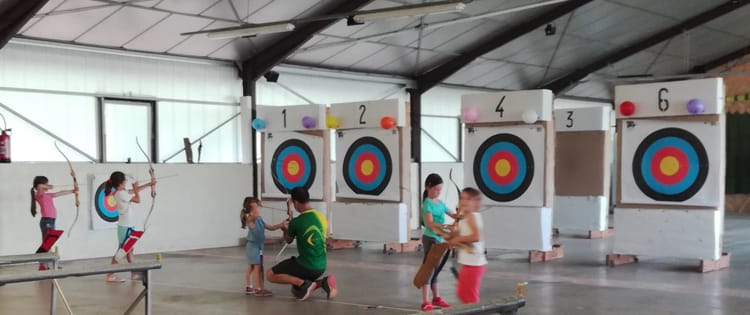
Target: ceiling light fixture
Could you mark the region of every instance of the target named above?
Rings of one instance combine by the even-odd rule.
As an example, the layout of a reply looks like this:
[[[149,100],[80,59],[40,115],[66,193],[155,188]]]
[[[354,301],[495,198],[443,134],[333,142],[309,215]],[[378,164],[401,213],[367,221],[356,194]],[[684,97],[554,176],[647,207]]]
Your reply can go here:
[[[452,1],[447,1],[445,2],[422,5],[402,6],[402,7],[359,12],[352,16],[352,20],[358,23],[390,18],[416,17],[434,14],[447,13],[461,11],[466,7],[466,4],[462,2]]]
[[[267,24],[261,24],[227,28],[200,31],[184,33],[180,34],[184,36],[188,35],[205,34],[208,38],[215,39],[229,39],[239,37],[250,37],[259,35],[286,32],[291,31],[295,29],[295,25],[291,23],[271,23]]]

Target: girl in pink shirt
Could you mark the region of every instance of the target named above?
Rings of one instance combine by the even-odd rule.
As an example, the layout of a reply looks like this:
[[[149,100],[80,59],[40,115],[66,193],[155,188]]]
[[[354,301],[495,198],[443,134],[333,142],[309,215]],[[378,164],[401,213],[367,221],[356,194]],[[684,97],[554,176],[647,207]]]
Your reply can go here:
[[[53,198],[66,195],[72,194],[78,191],[78,186],[75,182],[73,190],[63,190],[53,193],[48,191],[54,188],[53,186],[48,184],[48,178],[44,176],[36,176],[33,181],[33,186],[30,191],[31,195],[31,214],[35,217],[37,213],[37,208],[36,204],[39,203],[42,217],[39,224],[43,241],[45,237],[48,229],[55,229],[55,221],[57,216],[57,212],[53,202]],[[40,269],[47,269],[47,266],[40,264]]]

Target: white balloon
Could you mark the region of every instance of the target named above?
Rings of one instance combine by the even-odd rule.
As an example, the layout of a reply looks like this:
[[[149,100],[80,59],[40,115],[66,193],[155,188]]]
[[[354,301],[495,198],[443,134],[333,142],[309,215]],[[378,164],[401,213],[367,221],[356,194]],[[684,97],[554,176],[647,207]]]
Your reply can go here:
[[[522,113],[522,119],[525,123],[530,124],[531,124],[537,121],[538,120],[538,116],[536,112],[532,110],[527,110]]]

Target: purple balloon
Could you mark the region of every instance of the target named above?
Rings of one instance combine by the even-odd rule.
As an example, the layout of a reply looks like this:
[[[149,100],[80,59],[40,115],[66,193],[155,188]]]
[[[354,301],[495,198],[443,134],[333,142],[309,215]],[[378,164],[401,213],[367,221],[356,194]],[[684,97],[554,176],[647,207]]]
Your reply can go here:
[[[704,105],[701,100],[697,99],[691,99],[687,104],[687,109],[690,113],[695,114],[699,114],[704,112]]]
[[[304,116],[302,119],[302,123],[303,127],[310,129],[310,128],[314,128],[316,125],[316,120],[312,117],[308,116]]]

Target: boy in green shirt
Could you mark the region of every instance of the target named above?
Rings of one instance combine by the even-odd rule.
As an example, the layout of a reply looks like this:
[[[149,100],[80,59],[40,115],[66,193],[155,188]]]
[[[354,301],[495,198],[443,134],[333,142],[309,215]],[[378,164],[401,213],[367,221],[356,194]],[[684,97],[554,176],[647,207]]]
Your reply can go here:
[[[292,293],[300,300],[306,300],[316,288],[321,287],[327,294],[328,299],[334,299],[338,292],[334,275],[330,275],[318,280],[324,273],[327,265],[326,248],[326,236],[328,224],[324,216],[311,207],[309,203],[310,199],[308,191],[301,186],[290,190],[291,198],[287,203],[288,208],[292,206],[301,214],[282,226],[285,242],[290,243],[296,239],[299,256],[290,258],[279,263],[270,269],[267,273],[267,279],[271,282],[275,283],[292,285]]]

